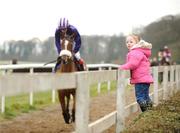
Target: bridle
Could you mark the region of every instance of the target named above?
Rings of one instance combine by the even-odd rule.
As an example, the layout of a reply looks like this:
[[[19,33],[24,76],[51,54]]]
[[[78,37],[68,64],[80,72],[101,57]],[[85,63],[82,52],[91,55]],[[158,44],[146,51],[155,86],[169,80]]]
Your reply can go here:
[[[57,62],[59,65],[62,61],[63,64],[67,64],[72,62],[74,59],[73,52],[67,49],[68,46],[66,45],[71,44],[72,46],[72,50],[73,48],[73,44],[75,36],[75,33],[71,34],[73,35],[69,35],[65,32],[68,30],[65,31],[60,33],[62,34],[61,37],[62,39],[60,40],[61,42],[61,46],[62,44],[63,43],[65,43],[64,49],[62,49],[62,45],[61,48],[61,50],[59,55],[57,59],[46,63],[45,62],[44,66],[51,63]]]
[[[68,35],[65,33],[62,40],[60,40],[61,42],[61,50],[57,61],[61,61],[58,63],[62,62],[62,63],[67,65],[67,64],[71,63],[74,59],[72,58],[74,58],[73,53],[73,48],[74,38],[74,34],[70,35]],[[70,51],[68,48],[70,47]],[[69,46],[70,44],[71,46]]]

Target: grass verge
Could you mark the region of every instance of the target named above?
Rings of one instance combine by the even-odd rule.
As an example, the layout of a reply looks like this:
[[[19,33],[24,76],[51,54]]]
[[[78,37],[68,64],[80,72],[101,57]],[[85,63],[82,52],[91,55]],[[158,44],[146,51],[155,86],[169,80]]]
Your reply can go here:
[[[164,101],[156,107],[153,108],[153,109],[143,113],[136,117],[133,122],[129,125],[127,129],[122,132],[125,133],[145,133],[143,132],[152,133],[180,133],[180,92],[176,93],[171,99]]]

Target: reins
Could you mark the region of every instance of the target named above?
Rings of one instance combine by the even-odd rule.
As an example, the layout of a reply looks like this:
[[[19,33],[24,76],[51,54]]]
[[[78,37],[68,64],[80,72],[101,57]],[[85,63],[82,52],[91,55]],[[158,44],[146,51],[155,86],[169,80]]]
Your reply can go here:
[[[49,64],[56,62],[58,60],[55,60],[48,62],[43,65],[44,66],[48,65]]]
[[[44,64],[45,67],[47,65],[55,62],[61,62],[61,57],[59,57],[55,60],[53,60]]]

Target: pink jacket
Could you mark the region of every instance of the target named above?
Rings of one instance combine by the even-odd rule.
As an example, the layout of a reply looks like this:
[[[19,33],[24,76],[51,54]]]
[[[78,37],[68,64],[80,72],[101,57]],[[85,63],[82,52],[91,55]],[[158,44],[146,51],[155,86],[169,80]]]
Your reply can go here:
[[[153,79],[151,74],[150,71],[150,63],[149,58],[151,55],[151,49],[152,45],[149,43],[145,42],[146,44],[147,45],[143,45],[143,43],[139,44],[137,44],[131,49],[127,55],[126,63],[122,65],[119,67],[120,69],[129,70],[131,71],[131,77],[130,82],[131,84],[142,83],[153,83]]]

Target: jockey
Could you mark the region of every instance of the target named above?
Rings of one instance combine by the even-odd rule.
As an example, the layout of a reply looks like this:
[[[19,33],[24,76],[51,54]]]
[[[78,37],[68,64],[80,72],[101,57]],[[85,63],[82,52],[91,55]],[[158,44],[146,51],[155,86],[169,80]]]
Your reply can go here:
[[[75,44],[73,52],[74,52],[74,55],[79,64],[82,65],[84,64],[84,62],[80,55],[80,52],[79,52],[81,45],[81,37],[78,31],[74,26],[69,24],[69,21],[65,18],[61,18],[60,21],[59,25],[55,32],[55,42],[58,54],[60,54],[61,48],[61,33],[62,33],[66,32],[67,35],[73,35],[71,34],[75,33],[75,37],[74,42]],[[55,67],[55,72],[56,70],[59,65],[58,62]]]

